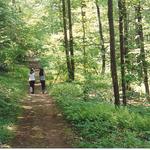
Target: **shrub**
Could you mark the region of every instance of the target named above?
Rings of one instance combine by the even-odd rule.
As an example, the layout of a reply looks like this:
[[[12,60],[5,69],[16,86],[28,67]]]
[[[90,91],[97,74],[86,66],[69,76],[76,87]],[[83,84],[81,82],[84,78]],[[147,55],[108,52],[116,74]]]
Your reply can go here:
[[[15,66],[11,72],[1,74],[0,77],[1,84],[0,85],[0,143],[4,144],[8,142],[13,136],[13,132],[8,130],[8,126],[12,125],[16,122],[18,114],[22,113],[21,112],[20,103],[22,98],[25,96],[26,92],[26,74],[27,70],[25,67],[21,66]]]
[[[114,105],[108,102],[104,101],[85,101],[81,98],[82,94],[81,85],[73,83],[63,83],[55,85],[51,91],[51,93],[55,98],[62,111],[66,117],[67,120],[70,121],[78,133],[79,137],[81,137],[80,141],[77,147],[84,147],[115,148],[126,148],[150,147],[149,137],[150,125],[150,119],[148,115],[141,114],[140,112],[136,111],[130,107],[125,107],[127,108],[121,107],[116,109]]]

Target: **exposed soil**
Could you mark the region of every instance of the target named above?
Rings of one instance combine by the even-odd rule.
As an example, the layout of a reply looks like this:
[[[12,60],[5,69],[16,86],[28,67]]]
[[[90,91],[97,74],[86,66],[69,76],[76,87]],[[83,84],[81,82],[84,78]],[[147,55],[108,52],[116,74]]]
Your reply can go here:
[[[70,127],[64,119],[62,115],[59,111],[57,107],[51,97],[47,94],[41,94],[40,83],[36,83],[35,88],[35,94],[29,94],[29,95],[27,99],[23,101],[22,105],[24,114],[23,112],[22,116],[18,117],[19,121],[18,125],[15,132],[16,134],[15,138],[12,140],[10,146],[13,148],[72,148],[72,143],[74,135],[73,134]],[[33,62],[34,66],[34,68],[38,69],[38,63]],[[30,62],[30,67],[32,67],[32,65]]]

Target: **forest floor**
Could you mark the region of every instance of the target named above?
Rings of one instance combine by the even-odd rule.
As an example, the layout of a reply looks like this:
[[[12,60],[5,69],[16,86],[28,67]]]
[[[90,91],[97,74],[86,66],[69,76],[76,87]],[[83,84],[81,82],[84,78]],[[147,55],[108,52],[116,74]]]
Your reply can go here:
[[[40,87],[40,83],[36,83],[35,86],[35,94],[29,94],[27,98],[22,103],[23,112],[22,116],[18,117],[19,121],[17,126],[15,130],[15,136],[13,140],[11,141],[10,146],[12,148],[73,148],[72,143],[74,136],[73,132],[72,132],[71,128],[65,120],[57,107],[51,97],[47,94],[42,94],[41,91]],[[30,63],[30,67],[32,67],[36,68],[36,74],[38,80],[38,67],[39,67],[37,62],[34,62]]]

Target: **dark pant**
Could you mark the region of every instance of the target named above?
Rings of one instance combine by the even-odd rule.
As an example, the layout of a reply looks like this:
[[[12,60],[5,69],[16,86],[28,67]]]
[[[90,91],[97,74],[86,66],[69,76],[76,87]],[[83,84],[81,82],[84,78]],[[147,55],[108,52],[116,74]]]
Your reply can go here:
[[[45,80],[41,80],[40,82],[41,82],[42,91],[44,94],[45,88]]]
[[[30,93],[34,94],[34,87],[35,81],[29,81],[30,87],[31,89],[32,87],[32,92]]]

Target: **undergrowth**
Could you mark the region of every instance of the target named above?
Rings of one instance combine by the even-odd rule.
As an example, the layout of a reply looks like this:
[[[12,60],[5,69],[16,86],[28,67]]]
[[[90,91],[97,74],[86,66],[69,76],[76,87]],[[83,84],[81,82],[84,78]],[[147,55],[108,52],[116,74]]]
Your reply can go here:
[[[150,148],[150,119],[148,114],[150,113],[150,109],[144,106],[138,107],[125,107],[115,108],[114,104],[110,103],[109,101],[101,100],[101,98],[94,100],[95,98],[84,101],[82,97],[82,89],[81,85],[74,83],[62,83],[53,86],[51,90],[51,94],[55,99],[65,116],[68,121],[71,122],[75,130],[79,136],[79,141],[76,147],[87,148]],[[143,109],[145,111],[142,113]]]
[[[9,71],[11,72],[4,73],[4,72],[0,74],[0,144],[7,144],[12,137],[13,137],[13,132],[9,129],[16,123],[17,119],[17,116],[20,114],[21,110],[20,106],[19,104],[26,93],[26,83],[25,79],[27,78],[26,71],[27,73],[27,69],[23,66],[17,65],[18,66],[14,66],[13,70]]]

